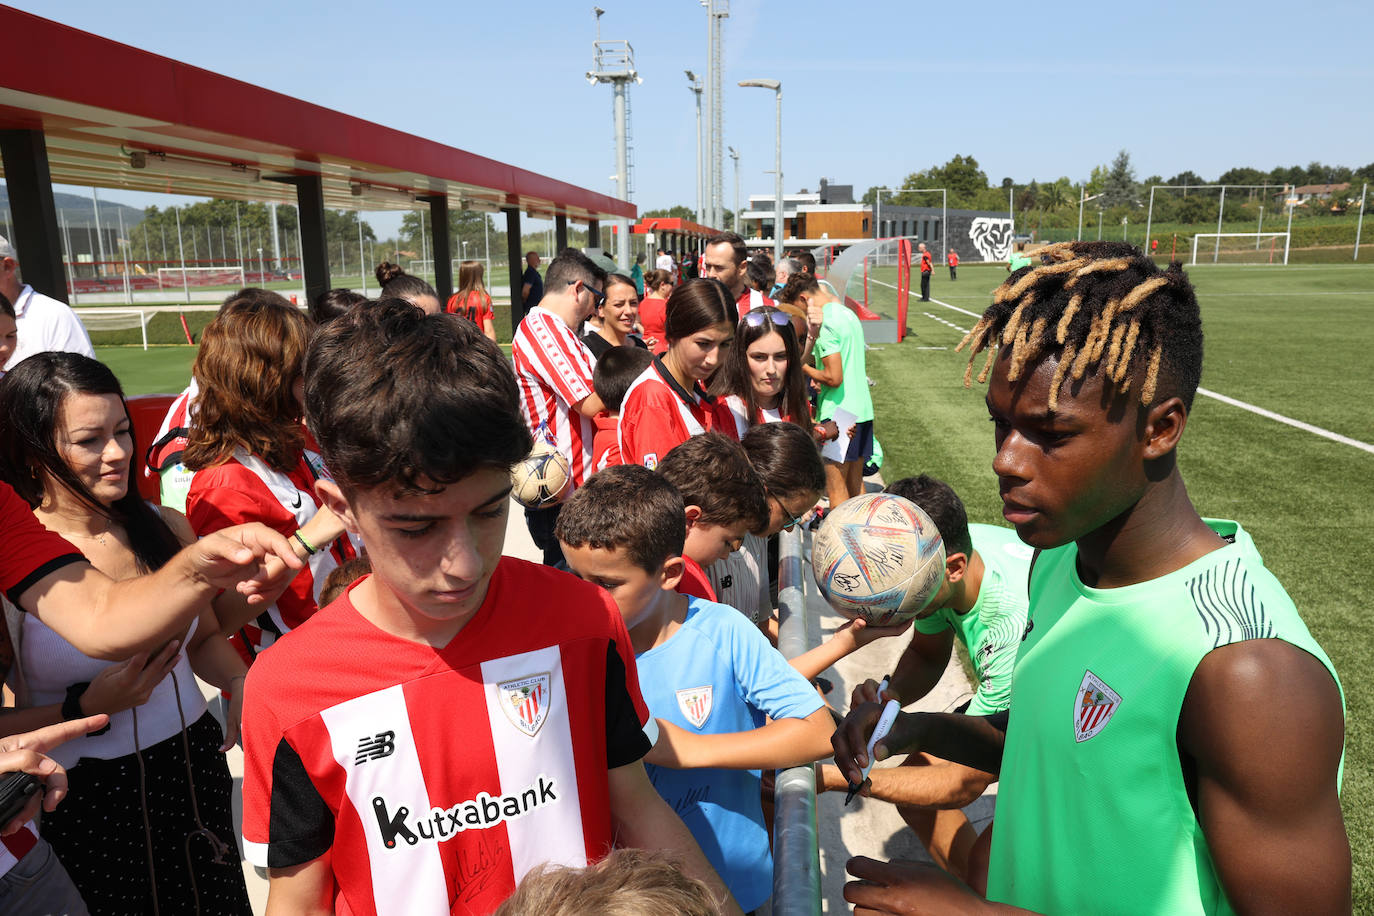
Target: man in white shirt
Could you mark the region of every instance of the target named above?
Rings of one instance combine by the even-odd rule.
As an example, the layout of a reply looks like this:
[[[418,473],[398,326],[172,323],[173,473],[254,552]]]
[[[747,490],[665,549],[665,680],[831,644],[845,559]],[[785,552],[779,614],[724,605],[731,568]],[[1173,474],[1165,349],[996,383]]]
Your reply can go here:
[[[15,249],[8,240],[0,235],[0,292],[10,300],[15,310],[18,335],[17,347],[2,368],[7,371],[31,354],[48,351],[74,352],[94,358],[94,351],[89,337],[84,327],[68,305],[34,291],[31,286],[20,282],[18,258]]]
[[[655,264],[656,269],[668,271],[671,273],[674,266],[673,260],[670,254],[664,249],[659,249]]]

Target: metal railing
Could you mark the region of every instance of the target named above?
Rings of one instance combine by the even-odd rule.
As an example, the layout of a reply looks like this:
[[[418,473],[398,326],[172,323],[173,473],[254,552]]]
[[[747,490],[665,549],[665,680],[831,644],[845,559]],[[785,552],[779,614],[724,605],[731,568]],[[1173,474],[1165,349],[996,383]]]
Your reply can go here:
[[[821,893],[814,768],[808,764],[777,771],[774,801],[774,863],[772,912],[777,916],[819,915],[821,911]],[[807,588],[811,578],[804,555],[804,540],[808,535],[800,525],[780,535],[779,604],[779,628],[778,649],[790,660],[812,648],[811,625],[807,611]]]

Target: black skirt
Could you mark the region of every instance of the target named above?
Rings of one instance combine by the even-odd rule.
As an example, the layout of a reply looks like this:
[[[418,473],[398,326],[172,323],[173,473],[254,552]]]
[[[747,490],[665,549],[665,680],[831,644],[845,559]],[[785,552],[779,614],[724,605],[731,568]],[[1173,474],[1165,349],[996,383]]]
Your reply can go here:
[[[153,886],[143,812],[146,799],[158,908],[162,916],[185,914],[240,916],[251,912],[233,825],[232,808],[233,784],[224,755],[217,750],[224,739],[218,721],[208,712],[186,730],[196,800],[203,824],[229,847],[220,864],[210,841],[197,832],[181,734],[177,734],[141,751],[145,773],[141,790],[138,754],[112,759],[83,758],[68,770],[70,793],[54,812],[43,814],[40,833],[56,850],[93,916],[144,916],[153,912]]]

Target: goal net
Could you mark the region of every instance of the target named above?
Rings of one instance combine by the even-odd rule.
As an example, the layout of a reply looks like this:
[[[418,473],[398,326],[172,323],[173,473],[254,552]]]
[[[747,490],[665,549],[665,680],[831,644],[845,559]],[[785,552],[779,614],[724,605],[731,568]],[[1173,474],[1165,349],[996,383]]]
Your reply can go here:
[[[178,289],[185,287],[246,286],[244,269],[240,266],[217,266],[213,267],[158,267],[157,272],[158,286],[163,289]]]
[[[1286,265],[1288,261],[1289,245],[1289,233],[1285,232],[1269,233],[1198,233],[1193,236],[1190,265],[1217,263],[1228,264],[1269,264]]]
[[[154,315],[155,311],[142,309],[98,308],[83,308],[74,309],[76,314],[88,332],[97,331],[106,331],[137,328],[141,330],[143,350],[148,350],[146,326]]]

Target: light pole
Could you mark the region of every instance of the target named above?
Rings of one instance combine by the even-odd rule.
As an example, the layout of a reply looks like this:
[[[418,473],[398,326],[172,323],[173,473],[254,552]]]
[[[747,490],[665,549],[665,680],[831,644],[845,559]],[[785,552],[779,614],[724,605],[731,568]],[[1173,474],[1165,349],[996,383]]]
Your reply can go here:
[[[728,147],[728,152],[733,162],[734,168],[735,185],[733,227],[733,231],[737,234],[742,235],[740,223],[740,192],[739,161],[740,157],[737,151],[732,147]]]
[[[775,165],[775,214],[774,237],[774,263],[780,261],[783,255],[783,174],[781,164],[781,101],[782,97],[780,81],[771,79],[741,80],[738,85],[747,88],[758,88],[769,89],[775,91],[776,113]]]
[[[1084,205],[1087,202],[1103,196],[1101,193],[1089,196],[1085,196],[1085,186],[1080,191],[1080,201],[1078,225],[1076,236],[1077,240],[1082,241],[1082,229]]]
[[[688,89],[695,94],[696,120],[696,197],[697,203],[696,212],[697,222],[702,225],[705,221],[703,189],[704,183],[703,175],[702,128],[702,95],[703,89],[701,81],[692,70],[684,70],[690,84]]]

